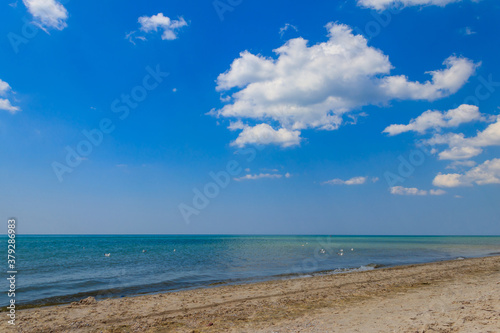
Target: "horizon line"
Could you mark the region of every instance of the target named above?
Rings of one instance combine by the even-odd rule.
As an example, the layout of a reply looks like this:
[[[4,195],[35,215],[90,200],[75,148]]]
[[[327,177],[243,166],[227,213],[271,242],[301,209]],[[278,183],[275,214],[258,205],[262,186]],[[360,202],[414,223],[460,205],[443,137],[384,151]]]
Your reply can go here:
[[[44,234],[36,233],[17,233],[16,236],[319,236],[342,237],[351,237],[355,236],[360,237],[500,237],[500,235],[476,234],[452,234],[454,235],[446,234],[336,234],[280,234],[269,234],[261,233],[263,234],[237,233],[233,234],[229,233],[217,233],[209,234],[211,233],[199,234],[181,234],[143,233],[145,234],[137,233],[123,233],[119,234],[109,233],[98,234],[88,233],[48,233]],[[0,236],[7,236],[9,233],[0,233]]]

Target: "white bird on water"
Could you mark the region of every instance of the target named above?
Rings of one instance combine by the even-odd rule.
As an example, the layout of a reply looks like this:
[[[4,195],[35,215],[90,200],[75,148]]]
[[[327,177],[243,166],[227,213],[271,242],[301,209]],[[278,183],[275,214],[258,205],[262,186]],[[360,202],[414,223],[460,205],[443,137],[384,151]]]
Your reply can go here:
[[[110,257],[110,253],[106,253],[104,254],[106,257]]]

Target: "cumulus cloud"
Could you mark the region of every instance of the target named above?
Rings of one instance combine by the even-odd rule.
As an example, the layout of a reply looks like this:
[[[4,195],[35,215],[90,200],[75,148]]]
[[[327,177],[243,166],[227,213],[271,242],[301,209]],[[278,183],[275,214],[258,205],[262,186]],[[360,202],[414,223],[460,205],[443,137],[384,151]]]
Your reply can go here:
[[[388,97],[409,100],[426,100],[431,101],[448,96],[458,91],[473,73],[479,64],[475,64],[471,60],[454,56],[451,56],[442,63],[446,68],[442,70],[429,71],[427,73],[431,75],[432,79],[423,83],[408,81],[407,77],[402,75],[385,77],[383,81],[382,87]]]
[[[446,6],[447,4],[462,1],[460,0],[358,0],[358,5],[362,7],[374,9],[379,11],[384,10],[388,8],[398,7],[417,6],[434,5],[442,7]]]
[[[498,116],[495,122],[491,123],[486,129],[477,132],[476,136],[466,138],[464,134],[460,133],[448,133],[443,135],[437,134],[427,141],[428,144],[433,145],[448,145],[449,148],[439,153],[439,159],[444,160],[455,160],[468,159],[478,155],[483,152],[483,147],[500,145],[500,116]]]
[[[484,151],[480,148],[469,146],[455,146],[457,147],[452,147],[439,153],[439,159],[444,160],[452,160],[467,159],[478,155]]]
[[[435,111],[428,110],[416,118],[411,120],[408,125],[398,124],[393,124],[384,129],[383,133],[387,133],[391,136],[411,131],[423,134],[430,129],[434,131],[433,135],[430,139],[424,140],[426,144],[433,146],[447,145],[448,148],[440,152],[434,147],[433,152],[438,154],[440,160],[467,160],[482,153],[484,147],[500,145],[500,116],[487,116],[480,113],[477,106],[464,104],[456,108],[445,112]],[[439,133],[442,129],[454,127],[474,121],[491,122],[487,128],[482,131],[478,131],[475,136],[467,138],[463,133],[456,133],[450,132],[443,134]],[[458,163],[450,165],[457,168]]]
[[[5,96],[11,89],[10,85],[6,82],[0,79],[0,96]]]
[[[16,106],[13,106],[9,100],[0,98],[0,110],[4,110],[9,112],[13,114],[21,110]]]
[[[273,174],[265,173],[262,173],[258,174],[248,174],[244,176],[236,178],[233,179],[237,181],[248,180],[254,180],[266,178],[271,179],[278,179],[282,177],[282,175],[280,174]],[[284,177],[288,178],[291,176],[287,173]]]
[[[140,30],[146,33],[155,32],[159,30],[163,31],[161,36],[162,40],[174,40],[178,38],[177,34],[179,29],[183,27],[188,25],[186,21],[181,17],[177,20],[172,20],[168,17],[164,16],[163,13],[158,13],[157,15],[147,16],[143,16],[139,17],[138,21],[140,25]]]
[[[276,130],[267,124],[260,124],[253,127],[243,125],[243,130],[232,144],[232,145],[242,147],[248,144],[263,145],[272,144],[279,145],[283,147],[287,147],[299,145],[301,140],[299,131],[293,131],[283,128]],[[231,129],[236,129],[234,123]]]
[[[440,173],[434,178],[433,183],[434,186],[443,187],[456,187],[460,186],[471,185],[470,182],[466,184],[463,182],[461,180],[462,175],[456,173],[450,174],[444,174]]]
[[[12,105],[10,100],[7,98],[0,98],[0,110],[4,110],[9,112],[13,114],[21,110],[20,109],[20,108]],[[0,79],[0,96],[3,97],[7,97],[12,91],[10,85],[6,82]]]
[[[416,118],[411,120],[408,125],[396,124],[391,125],[384,129],[383,133],[387,133],[391,136],[411,131],[417,132],[421,134],[425,133],[428,129],[439,130],[442,128],[455,127],[461,124],[479,120],[486,121],[485,117],[480,114],[478,106],[463,104],[457,108],[444,112],[430,110],[426,111]]]
[[[286,133],[293,134],[295,143],[300,141],[300,130],[307,129],[336,130],[342,123],[344,114],[358,109],[366,105],[383,105],[394,99],[409,100],[433,100],[451,95],[461,87],[475,71],[477,64],[466,58],[451,56],[443,62],[445,69],[429,71],[430,79],[424,83],[413,81],[403,75],[391,76],[390,72],[393,67],[388,58],[382,51],[367,45],[367,41],[363,36],[353,34],[351,28],[344,24],[329,23],[326,27],[328,31],[328,41],[309,46],[307,40],[299,37],[288,41],[282,46],[274,50],[275,58],[256,55],[244,50],[233,62],[228,70],[218,76],[216,90],[228,96],[220,98],[227,103],[221,109],[210,111],[212,115],[246,121],[248,127],[253,124],[273,126],[275,132],[283,129]]]
[[[500,159],[496,159],[488,160],[464,173],[439,174],[434,178],[433,183],[435,186],[442,187],[448,187],[471,186],[474,184],[480,185],[495,184],[500,184]]]
[[[53,28],[59,30],[63,30],[67,25],[66,21],[68,17],[68,13],[66,9],[62,4],[57,1],[53,0],[23,0],[23,2],[27,8],[30,14],[34,17],[35,21],[40,27],[44,28]]]
[[[335,185],[360,185],[365,183],[368,178],[367,177],[357,176],[359,177],[354,177],[350,179],[346,180],[338,179],[334,179],[323,182],[322,184]]]
[[[396,195],[418,195],[420,196],[427,195],[427,191],[423,190],[420,190],[416,188],[406,188],[402,186],[395,186],[390,188],[390,193]]]

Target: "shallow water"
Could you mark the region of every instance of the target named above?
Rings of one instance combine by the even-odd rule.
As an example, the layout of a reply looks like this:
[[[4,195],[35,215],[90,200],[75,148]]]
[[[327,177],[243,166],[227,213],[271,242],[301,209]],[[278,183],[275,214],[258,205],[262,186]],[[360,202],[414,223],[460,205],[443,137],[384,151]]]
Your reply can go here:
[[[348,270],[368,270],[377,267],[455,259],[461,257],[477,257],[500,253],[500,237],[455,237],[427,236],[423,237],[393,236],[224,236],[161,235],[91,236],[70,235],[64,236],[31,236],[21,235],[16,238],[17,279],[16,284],[16,305],[54,304],[69,302],[89,296],[99,298],[116,297],[211,286],[226,283],[237,283],[341,272]],[[0,306],[6,306],[8,301],[7,292],[0,294]],[[0,248],[7,249],[7,239],[4,235],[0,241]],[[9,287],[6,281],[4,291]],[[110,253],[109,258],[103,253]]]

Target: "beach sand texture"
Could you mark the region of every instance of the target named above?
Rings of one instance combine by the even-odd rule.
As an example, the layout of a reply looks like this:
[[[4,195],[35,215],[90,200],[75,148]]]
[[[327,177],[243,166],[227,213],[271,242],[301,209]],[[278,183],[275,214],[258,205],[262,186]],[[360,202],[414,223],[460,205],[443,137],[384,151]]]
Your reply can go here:
[[[168,293],[76,303],[66,305],[18,310],[16,328],[10,327],[5,319],[0,322],[0,332],[237,332],[412,332],[455,332],[474,333],[500,332],[500,257],[486,257],[380,269],[369,271],[319,276],[297,279],[279,280],[243,285],[232,285]]]

